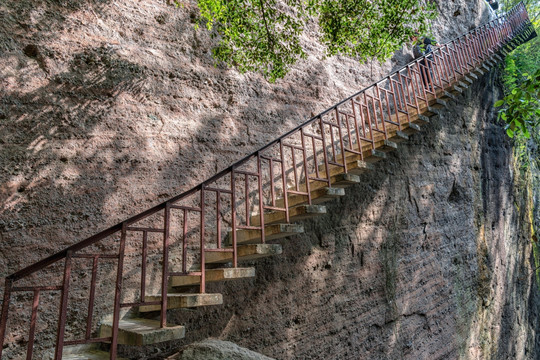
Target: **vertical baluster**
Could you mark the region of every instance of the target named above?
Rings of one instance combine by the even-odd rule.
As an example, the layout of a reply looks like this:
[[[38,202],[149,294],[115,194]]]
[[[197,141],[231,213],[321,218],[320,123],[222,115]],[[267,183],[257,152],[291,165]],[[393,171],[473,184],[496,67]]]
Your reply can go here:
[[[262,172],[262,168],[260,152],[258,152],[257,155],[257,164],[258,180],[259,190],[258,188],[259,202],[260,223],[261,229],[261,242],[265,244],[265,231],[264,212],[263,195]]]
[[[341,150],[342,162],[344,169],[344,173],[348,172],[347,168],[346,155],[344,144],[340,118],[339,113],[340,112],[336,111],[336,119],[340,144]],[[336,109],[337,111],[337,106]]]
[[[27,350],[27,355],[26,360],[32,360],[33,348],[35,335],[35,331],[37,318],[37,312],[39,304],[40,290],[34,290],[34,294],[32,308],[31,321],[28,341]]]
[[[283,145],[283,141],[281,138],[279,141],[279,147],[281,164],[282,178],[283,192],[286,221],[288,224],[290,221],[289,213],[288,200],[288,194],[286,180],[285,159]]]
[[[316,178],[320,178],[320,174],[318,164],[318,160],[316,148],[315,139],[312,135],[311,138],[310,136],[311,140],[313,152],[313,158],[315,166],[315,170]]]
[[[388,118],[390,122],[392,120],[390,104],[390,96],[394,97],[395,100],[395,95],[391,90],[383,89],[385,88],[381,89],[381,90],[384,95],[384,99],[381,95],[381,102],[385,101],[387,106],[386,107],[386,114]],[[392,83],[389,77],[388,79],[390,87],[392,87]],[[383,122],[385,122],[384,115],[382,112],[381,115]]]
[[[463,47],[461,39],[455,43],[456,55],[457,65],[460,74],[464,74],[465,73],[463,63]]]
[[[187,237],[188,229],[187,220],[188,222],[187,214],[187,210],[183,208],[183,229],[182,250],[182,272],[185,273],[187,272]]]
[[[231,212],[232,232],[232,236],[233,258],[233,267],[236,268],[238,260],[237,259],[237,245],[236,222],[236,206],[235,175],[234,166],[231,171]]]
[[[440,56],[440,49],[435,49],[432,54],[433,64],[432,62],[435,78],[435,79],[438,84],[433,84],[436,85],[441,89],[444,90],[444,84],[442,80],[440,72],[441,72],[441,66],[440,66],[438,57]],[[434,88],[435,96],[436,96],[435,86]]]
[[[305,140],[303,127],[300,131],[301,135],[301,139],[303,155],[304,169],[305,174],[306,188],[308,199],[308,204],[311,205],[312,203],[311,195],[310,190],[310,183],[308,166],[307,159],[307,154]]]
[[[425,65],[427,65],[427,59],[424,66],[418,62],[416,64],[418,67],[422,82],[422,85],[420,89],[421,93],[423,96],[426,107],[429,106],[428,98],[426,90],[426,87],[428,87],[430,82],[428,75],[427,67]],[[424,84],[424,79],[426,79],[426,84]]]
[[[274,186],[275,186],[274,182],[273,165],[273,160],[271,156],[268,157],[269,165],[270,187],[271,199],[271,204],[274,208],[276,206],[275,201],[275,191]]]
[[[396,121],[398,125],[398,131],[401,131],[401,125],[400,114],[398,110],[401,106],[401,97],[399,93],[399,87],[395,81],[389,77],[390,85],[391,89],[393,92],[393,99],[395,115]],[[390,117],[390,121],[392,120],[390,108],[388,108],[389,115]],[[399,107],[398,104],[398,100],[399,102]],[[398,75],[399,77],[399,73],[398,71]]]
[[[67,251],[65,262],[61,298],[60,308],[59,323],[57,331],[56,349],[55,356],[55,360],[60,360],[62,357],[66,321],[68,296],[70,279],[71,269],[71,261],[72,253],[71,251]],[[115,358],[111,350],[111,360],[115,360]]]
[[[123,276],[123,265],[125,249],[126,235],[127,224],[124,222],[122,225],[121,235],[119,247],[118,259],[117,274],[114,305],[114,310],[112,332],[112,337],[110,355],[111,360],[116,359],[117,355],[117,351],[120,315],[121,301],[122,284]]]
[[[446,45],[446,47],[448,51],[448,62],[450,63],[451,71],[453,77],[455,82],[457,82],[458,81],[455,63],[454,50],[455,44],[454,46],[454,41],[451,42],[452,47]]]
[[[145,301],[146,288],[146,272],[147,264],[148,242],[148,233],[147,231],[143,231],[143,236],[141,266],[141,284],[140,289],[141,297],[140,301],[143,302]]]
[[[0,324],[0,342],[1,340],[0,349],[0,359],[1,359],[4,346],[5,338],[5,334],[7,326],[8,315],[10,302],[11,298],[11,292],[13,285],[13,281],[6,277],[5,282],[4,293],[1,313]]]
[[[327,155],[326,144],[324,128],[324,124],[323,121],[322,116],[319,116],[319,121],[321,133],[322,143],[323,153],[325,168],[326,176],[328,184],[328,187],[331,187],[331,182],[329,165]],[[332,132],[332,130],[330,127],[330,132]],[[317,168],[317,163],[315,165]]]
[[[169,248],[170,226],[170,203],[166,201],[164,212],[164,227],[163,242],[162,275],[161,294],[162,296],[161,303],[160,326],[163,328],[167,326],[167,301],[168,291],[169,265],[168,256]]]
[[[244,190],[245,190],[244,196],[245,198],[245,206],[246,222],[246,226],[250,226],[250,220],[249,201],[249,176],[246,174],[244,174],[245,184]]]
[[[215,191],[216,195],[216,218],[217,232],[216,230],[217,236],[217,247],[219,250],[222,246],[221,241],[221,228],[220,207],[220,202],[221,192],[219,191]]]
[[[292,146],[290,146],[291,154],[291,158],[293,169],[293,174],[295,187],[295,191],[300,191],[297,173],[296,167],[297,169],[297,165],[295,157],[295,148]]]
[[[205,287],[206,283],[205,278],[205,230],[205,196],[205,185],[203,182],[200,189],[200,250],[201,272],[200,293],[205,293]]]
[[[401,75],[401,70],[397,73],[399,81],[399,86],[401,90],[400,96],[403,103],[403,108],[406,113],[406,121],[409,125],[410,123],[409,107],[408,104],[409,104],[408,100],[410,100],[410,96],[407,85],[405,76]],[[399,122],[399,127],[400,131],[402,128],[402,124],[400,120]]]
[[[90,339],[91,335],[92,326],[93,310],[95,298],[96,283],[97,273],[97,269],[99,256],[94,256],[92,263],[92,269],[91,282],[88,307],[87,320],[86,332],[85,336],[86,340]]]
[[[330,133],[330,143],[332,154],[332,160],[333,162],[337,162],[337,158],[335,148],[336,144],[335,143],[333,132],[334,128],[330,123],[329,127]],[[337,108],[335,108],[335,112],[336,116],[338,115],[337,110]],[[336,121],[337,123],[337,118]]]
[[[356,133],[358,147],[358,151],[362,160],[363,160],[363,156],[362,145],[360,137],[360,129],[358,123],[358,116],[356,113],[356,105],[355,107],[356,101],[353,99],[350,100],[351,103],[352,111],[354,122],[354,130]],[[351,149],[353,149],[352,144],[352,135],[350,138],[351,145]],[[360,113],[361,111],[361,106],[360,108]]]
[[[369,103],[366,91],[363,92],[364,97],[364,101],[365,107],[368,123],[368,129],[372,146],[372,149],[375,149],[375,137],[374,137],[372,121],[369,107]]]
[[[468,43],[469,51],[471,58],[471,62],[473,70],[478,64],[479,62],[479,59],[477,53],[476,53],[474,44],[475,40],[473,36],[470,34],[468,34]]]
[[[414,99],[414,105],[418,113],[420,112],[417,94],[417,85],[416,83],[417,79],[416,74],[414,70],[413,65],[407,65],[407,71],[409,75],[410,73],[410,82],[413,98],[410,100]]]
[[[375,92],[380,113],[382,129],[384,134],[384,138],[388,140],[388,135],[384,118],[384,112],[382,104],[382,98],[380,92],[379,83],[375,85],[376,92]],[[385,93],[386,93],[386,90],[382,89]],[[375,107],[375,101],[374,103],[374,109]],[[376,115],[376,110],[375,112],[375,117]],[[389,106],[389,104],[386,105]]]

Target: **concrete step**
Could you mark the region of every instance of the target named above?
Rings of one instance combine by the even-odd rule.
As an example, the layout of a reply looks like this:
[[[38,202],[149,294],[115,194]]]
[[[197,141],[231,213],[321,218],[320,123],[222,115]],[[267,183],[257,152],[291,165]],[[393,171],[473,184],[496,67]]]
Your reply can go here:
[[[366,157],[364,161],[368,163],[372,164],[381,160],[383,160],[387,158],[387,153],[378,149],[374,149],[372,150],[371,151],[370,156]]]
[[[315,217],[326,214],[326,207],[322,205],[301,205],[295,207],[289,208],[289,218],[290,222],[299,221]],[[282,223],[286,221],[286,215],[284,211],[275,211],[273,212],[265,213],[264,218],[265,225],[268,225],[278,223]],[[260,226],[260,215],[254,215],[251,219],[251,225],[256,226]],[[228,240],[231,236],[231,233],[228,234]]]
[[[421,127],[417,124],[412,122],[407,125],[409,126],[402,131],[409,136],[421,131]]]
[[[440,111],[440,106],[439,108],[432,106],[428,106],[428,108],[424,111],[423,115],[430,117],[432,117],[438,115]],[[420,115],[419,116],[420,118]]]
[[[311,196],[312,204],[319,204],[341,197],[345,195],[344,189],[340,188],[330,188],[324,185],[320,187],[313,186],[311,189]],[[308,199],[307,196],[294,194],[288,197],[288,204],[290,208],[303,205],[308,203]],[[276,206],[280,207],[284,207],[284,200],[279,198],[276,202]]]
[[[458,97],[454,94],[453,93],[448,91],[444,91],[443,95],[445,99],[451,99],[455,101],[459,100],[458,99]]]
[[[435,103],[434,103],[433,107],[437,109],[441,109],[445,108],[446,109],[448,108],[448,104],[446,100],[439,98],[437,98]]]
[[[344,188],[352,185],[360,183],[360,177],[357,175],[349,173],[342,173],[344,174],[339,174],[333,177],[332,186],[340,188]]]
[[[417,121],[422,124],[429,124],[430,122],[430,118],[428,116],[422,115],[418,115],[418,119]]]
[[[397,144],[405,142],[409,140],[409,135],[404,131],[400,131],[398,130],[395,135],[391,138],[393,142]]]
[[[478,67],[477,67],[472,71],[479,76],[481,76],[485,74],[486,73],[485,69]]]
[[[458,81],[459,86],[464,89],[468,89],[469,88],[469,84],[468,86],[465,82],[461,81]]]
[[[213,282],[217,282],[234,280],[255,277],[255,268],[251,267],[246,268],[229,268],[207,269],[205,275],[206,283]],[[171,276],[169,279],[169,287],[182,287],[199,285],[201,277],[200,275],[187,275],[185,276]]]
[[[304,232],[303,226],[298,224],[291,224],[283,223],[281,224],[271,224],[267,226],[265,224],[265,240],[273,240],[283,238],[289,236],[300,234]],[[241,229],[237,231],[237,244],[261,243],[261,230]],[[232,244],[232,236],[230,233],[225,240],[225,244],[230,245]]]
[[[365,161],[360,160],[357,160],[350,162],[347,164],[348,170],[348,172],[356,175],[360,175],[366,172],[374,169],[374,165]]]
[[[184,338],[185,334],[185,327],[176,325],[163,328],[160,328],[160,324],[159,321],[146,319],[134,318],[132,319],[123,319],[119,321],[118,344],[140,346],[154,344],[166,341],[177,340]],[[112,334],[112,322],[103,322],[100,328],[100,337],[110,337]]]
[[[466,74],[463,78],[464,82],[469,83],[467,84],[472,85],[474,82],[474,80],[467,75]]]
[[[252,260],[265,257],[282,254],[282,246],[278,244],[268,244],[256,244],[238,245],[237,249],[238,261]],[[232,252],[225,252],[205,251],[205,263],[211,264],[214,263],[228,263],[232,261]]]
[[[311,195],[313,204],[318,204],[338,198],[345,196],[345,192],[343,188],[334,188],[324,187],[311,192],[313,193]],[[294,206],[293,204],[289,206]],[[288,202],[291,204],[291,201]]]
[[[223,304],[223,300],[222,295],[218,293],[212,294],[207,293],[201,294],[167,293],[167,309],[191,308],[203,306],[219,305]],[[139,312],[144,312],[161,311],[161,305],[148,305],[146,306],[139,306]],[[148,302],[161,301],[162,297],[161,295],[156,295],[154,296],[146,296],[144,301]]]

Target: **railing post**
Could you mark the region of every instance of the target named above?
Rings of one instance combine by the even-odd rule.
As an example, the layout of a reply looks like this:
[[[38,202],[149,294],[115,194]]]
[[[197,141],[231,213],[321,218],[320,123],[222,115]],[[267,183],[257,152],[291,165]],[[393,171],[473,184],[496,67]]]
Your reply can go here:
[[[59,320],[57,332],[56,350],[55,355],[55,360],[61,360],[62,358],[64,338],[65,329],[67,312],[67,307],[69,287],[70,278],[71,270],[71,262],[72,252],[68,251],[66,255],[62,288]]]
[[[321,115],[319,118],[320,129],[321,131],[322,144],[323,152],[323,156],[325,164],[325,170],[329,189],[331,186],[331,182],[330,171],[327,152],[324,125],[324,123]],[[331,128],[330,131],[332,131]],[[316,166],[318,166],[317,163]]]
[[[164,214],[164,229],[163,244],[162,285],[161,294],[162,296],[161,303],[160,326],[163,328],[167,326],[167,303],[168,279],[169,275],[168,270],[168,249],[169,245],[170,225],[170,204],[168,201],[165,205]]]
[[[200,189],[200,230],[200,252],[201,270],[200,293],[205,293],[206,289],[205,288],[206,283],[205,274],[205,242],[204,238],[205,236],[204,232],[205,222],[205,204],[204,189],[205,185],[203,182]]]
[[[4,345],[6,328],[7,328],[8,313],[11,296],[11,290],[13,285],[13,281],[6,277],[5,282],[4,293],[1,313],[0,324],[0,360],[2,357],[2,352]]]
[[[236,197],[235,192],[236,194],[235,187],[235,167],[233,166],[231,170],[231,212],[232,232],[232,236],[233,258],[233,267],[237,269],[237,262],[238,264],[237,255],[237,245],[236,222]],[[245,201],[247,202],[248,200],[246,197]],[[250,214],[246,214],[247,217]]]
[[[32,360],[34,342],[35,338],[36,323],[37,319],[37,314],[39,303],[40,294],[40,290],[36,289],[35,288],[32,306],[31,321],[27,347],[27,355],[26,360]]]
[[[279,147],[281,164],[282,178],[283,192],[284,204],[286,219],[286,223],[290,223],[290,219],[288,203],[288,195],[286,179],[286,175],[285,162],[286,160],[283,146],[283,142],[281,138],[279,141]],[[297,170],[293,168],[293,172]]]
[[[265,244],[265,231],[264,212],[263,191],[262,176],[262,172],[261,155],[260,150],[257,154],[257,162],[258,184],[259,207],[260,220],[259,224],[261,228],[261,242]],[[249,219],[249,213],[246,213],[246,218]]]
[[[117,352],[118,338],[120,317],[121,299],[122,286],[123,274],[123,264],[125,248],[127,226],[126,222],[123,222],[122,225],[118,256],[117,275],[115,293],[114,312],[113,317],[112,332],[112,336],[110,354],[110,359],[115,360],[117,356]]]

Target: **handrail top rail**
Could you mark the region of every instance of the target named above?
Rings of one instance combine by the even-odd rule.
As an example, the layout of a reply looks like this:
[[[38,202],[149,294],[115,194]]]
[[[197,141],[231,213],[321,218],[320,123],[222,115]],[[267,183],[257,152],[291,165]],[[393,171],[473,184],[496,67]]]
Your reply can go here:
[[[318,119],[339,107],[339,106],[386,81],[396,74],[408,69],[413,65],[422,61],[428,56],[436,54],[464,37],[475,34],[478,30],[501,20],[505,21],[508,17],[513,15],[520,7],[525,6],[521,0],[517,5],[508,12],[488,22],[465,33],[460,36],[441,45],[441,47],[436,48],[430,53],[413,60],[392,72],[380,80],[375,82],[359,91],[326,109],[255,151],[245,156],[241,159],[190,189],[150,208],[85,239],[66,248],[52,255],[22,269],[10,275],[6,276],[6,284],[11,283],[38,271],[66,257],[70,252],[73,253],[89,246],[121,230],[124,225],[128,225],[152,215],[166,208],[167,204],[173,203],[193,194],[199,190],[204,190],[205,185],[213,182],[234,171],[234,169],[240,166],[261,153],[289,136],[314,122]]]

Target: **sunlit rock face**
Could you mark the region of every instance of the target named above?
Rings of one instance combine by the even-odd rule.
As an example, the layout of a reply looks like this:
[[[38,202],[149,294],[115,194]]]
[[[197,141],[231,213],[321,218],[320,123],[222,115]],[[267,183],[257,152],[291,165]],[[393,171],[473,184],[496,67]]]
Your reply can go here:
[[[162,1],[109,1],[56,3],[24,0],[0,3],[0,167],[0,273],[3,277],[188,189],[328,107],[413,59],[407,45],[382,66],[361,65],[347,58],[325,58],[312,30],[303,40],[309,51],[308,59],[297,64],[284,79],[270,85],[257,74],[243,74],[215,65],[210,55],[212,41],[204,29],[194,30],[197,13],[192,2],[178,9]],[[161,358],[183,345],[210,336],[230,341],[276,359],[360,359],[533,358],[537,357],[538,292],[532,272],[531,250],[525,222],[525,200],[516,194],[510,144],[495,119],[491,106],[501,93],[494,72],[479,81],[428,126],[348,190],[345,198],[327,204],[327,215],[304,224],[305,234],[281,241],[284,255],[256,262],[257,279],[212,286],[211,291],[224,293],[224,306],[174,313],[172,321],[186,325],[186,340],[157,347],[121,350],[133,358]],[[440,16],[433,24],[433,36],[443,43],[481,24],[490,16],[484,1],[438,1]],[[41,315],[36,352],[48,348],[55,340],[54,326],[47,328],[58,312],[54,307]],[[6,352],[16,358],[21,329],[15,329]],[[107,314],[109,304],[101,304],[95,316]],[[136,260],[128,258],[125,267],[137,267]],[[103,271],[113,273],[113,265]]]

